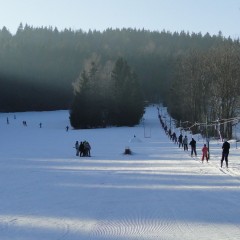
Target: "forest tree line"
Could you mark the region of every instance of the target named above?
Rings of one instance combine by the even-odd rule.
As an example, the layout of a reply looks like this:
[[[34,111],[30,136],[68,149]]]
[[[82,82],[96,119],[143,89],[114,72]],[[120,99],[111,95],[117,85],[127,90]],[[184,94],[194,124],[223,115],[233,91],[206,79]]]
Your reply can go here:
[[[191,125],[195,124],[197,126],[191,130],[200,132],[202,131],[206,134],[205,129],[199,129],[198,125],[205,125],[199,123],[206,123],[206,125],[212,125],[212,129],[208,127],[208,133],[210,136],[219,135],[219,131],[221,132],[221,136],[228,139],[232,137],[232,132],[233,126],[240,115],[240,50],[239,43],[235,43],[227,41],[210,49],[207,51],[201,51],[196,49],[187,51],[177,62],[173,80],[171,84],[170,91],[168,97],[167,104],[170,114],[176,119],[184,121],[189,121]]]
[[[72,109],[78,95],[79,98],[81,82],[83,77],[91,78],[86,67],[87,62],[97,66],[99,70],[95,74],[94,79],[101,79],[101,85],[106,86],[119,59],[133,70],[142,92],[143,100],[151,102],[163,102],[168,108],[171,115],[178,121],[188,120],[192,122],[201,121],[231,118],[238,114],[239,106],[239,41],[222,37],[221,32],[217,35],[184,32],[152,31],[141,29],[107,29],[103,32],[90,30],[86,32],[67,29],[60,31],[56,28],[47,27],[35,28],[20,24],[16,34],[11,34],[4,26],[0,31],[0,80],[1,84],[0,105],[0,111],[18,111],[41,110]],[[113,87],[100,87],[101,96],[111,96]],[[225,134],[231,134],[230,126]],[[112,84],[118,84],[111,79]],[[98,80],[93,82],[98,85]],[[101,77],[95,75],[101,73]],[[104,72],[108,77],[104,78]]]

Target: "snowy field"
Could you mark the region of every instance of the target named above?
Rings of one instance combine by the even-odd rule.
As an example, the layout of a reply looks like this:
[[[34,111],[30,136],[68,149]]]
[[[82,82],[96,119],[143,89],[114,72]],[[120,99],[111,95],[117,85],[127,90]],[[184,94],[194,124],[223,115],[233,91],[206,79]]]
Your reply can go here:
[[[199,161],[204,140],[197,138],[197,150],[199,157],[191,159],[189,152],[185,152],[170,141],[160,126],[156,107],[150,107],[146,109],[145,120],[145,134],[143,124],[132,128],[125,127],[88,130],[71,130],[67,132],[65,128],[68,124],[68,111],[16,113],[16,120],[14,114],[0,113],[0,240],[153,240],[240,240],[240,149],[236,148],[235,142],[231,141],[231,146],[229,158],[229,169],[219,169],[222,143],[210,142],[211,159],[209,163]],[[88,140],[92,146],[91,157],[76,157],[74,146],[76,140]],[[123,155],[125,147],[129,147],[135,153],[131,155]],[[131,141],[135,134],[138,141]],[[23,126],[22,121],[27,121],[27,126]],[[41,121],[42,128],[38,127]],[[9,125],[6,120],[8,116]]]

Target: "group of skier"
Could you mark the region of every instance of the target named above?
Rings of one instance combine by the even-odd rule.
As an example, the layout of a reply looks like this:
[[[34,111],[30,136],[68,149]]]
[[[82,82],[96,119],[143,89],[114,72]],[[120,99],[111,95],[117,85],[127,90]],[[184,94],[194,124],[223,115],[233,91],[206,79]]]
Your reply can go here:
[[[181,147],[185,148],[184,149],[184,151],[188,151],[188,139],[186,135],[183,139],[183,135],[181,133],[178,138],[179,149]],[[204,146],[202,148],[202,159],[201,157],[202,162],[203,162],[205,158],[208,163],[209,158],[208,156],[209,150],[205,143]],[[196,141],[193,137],[189,144],[191,147],[191,155],[193,158],[193,155],[197,156],[196,145]]]
[[[177,137],[176,133],[171,131],[171,128],[168,129],[166,123],[165,125],[160,114],[158,114],[159,119],[163,129],[168,137],[176,144],[178,144],[179,149],[181,147],[185,150],[183,151],[188,151],[188,146],[189,144],[191,147],[191,154],[192,158],[194,153],[195,156],[197,156],[196,147],[196,141],[193,137],[191,140],[188,145],[188,136],[183,137],[182,133]],[[228,158],[230,146],[229,142],[225,141],[224,142],[222,146],[221,169],[223,165],[223,161],[225,161],[227,169],[228,167]],[[202,157],[201,159],[203,163],[206,158],[207,163],[209,160],[209,150],[206,144],[204,144],[201,150],[202,150]]]
[[[91,147],[88,141],[81,141],[79,144],[79,141],[77,141],[75,142],[76,156],[85,157],[83,156],[91,157],[91,152],[90,154]]]

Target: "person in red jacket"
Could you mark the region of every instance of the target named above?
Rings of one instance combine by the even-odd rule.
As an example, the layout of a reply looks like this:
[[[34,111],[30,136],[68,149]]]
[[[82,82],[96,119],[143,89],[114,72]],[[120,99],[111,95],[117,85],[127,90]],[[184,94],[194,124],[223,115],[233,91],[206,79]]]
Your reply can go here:
[[[208,161],[208,148],[205,143],[202,149],[202,161],[203,163],[205,156],[206,158],[207,163]]]

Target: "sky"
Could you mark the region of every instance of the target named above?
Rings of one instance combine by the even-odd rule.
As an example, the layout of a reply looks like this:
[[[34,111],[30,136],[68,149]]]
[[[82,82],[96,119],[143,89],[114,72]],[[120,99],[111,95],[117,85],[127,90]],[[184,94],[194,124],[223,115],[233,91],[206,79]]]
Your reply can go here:
[[[240,36],[240,0],[60,0],[4,0],[0,0],[0,29],[4,26],[14,34],[20,23],[27,24],[34,27],[48,26],[57,27],[59,31],[68,28],[75,30],[81,29],[85,31],[92,30],[98,30],[103,31],[108,28],[130,28],[143,29],[154,31],[160,31],[164,30],[172,32],[178,32],[182,31],[206,34],[208,31],[211,35],[218,34],[220,30],[224,36],[235,38]]]

